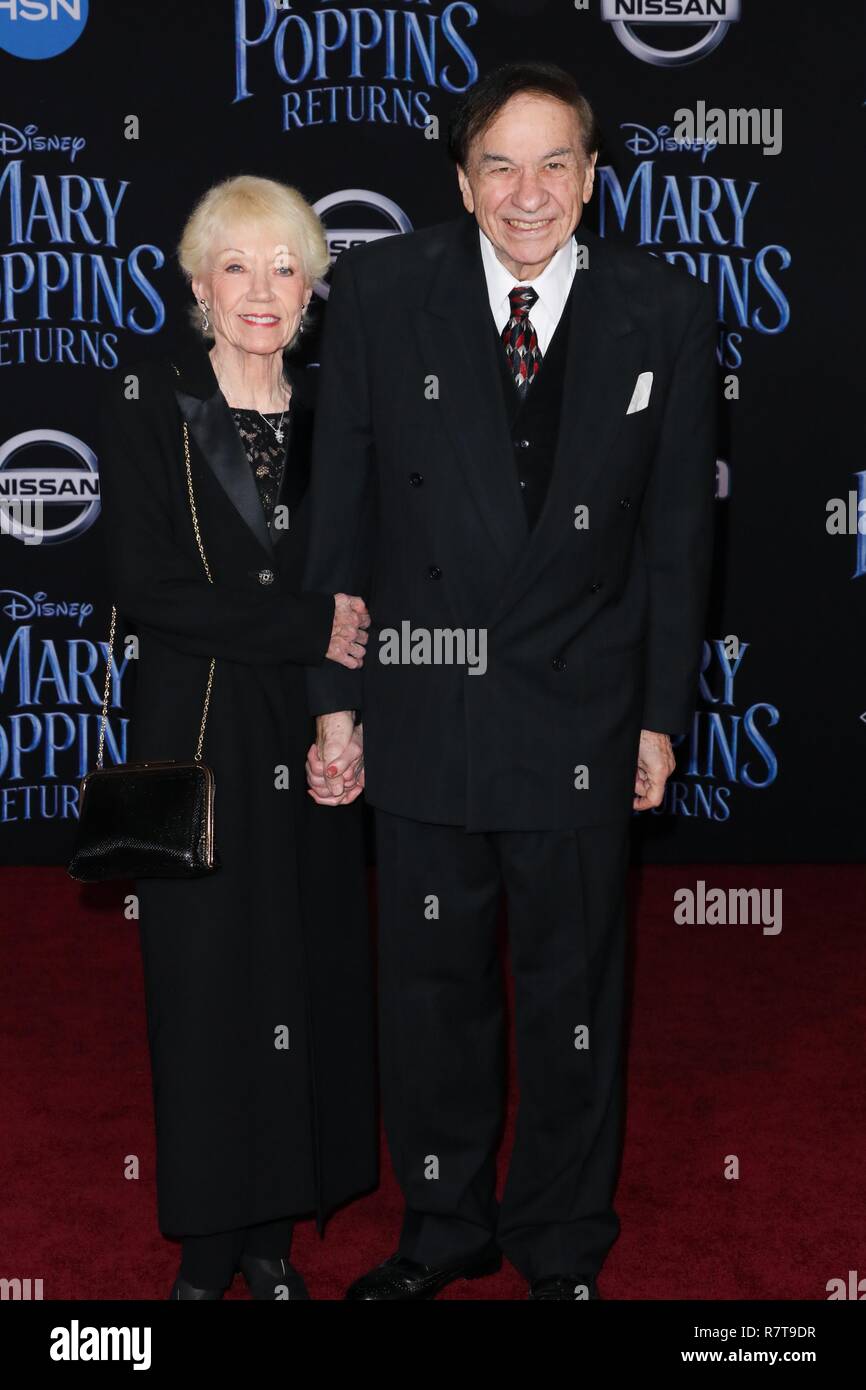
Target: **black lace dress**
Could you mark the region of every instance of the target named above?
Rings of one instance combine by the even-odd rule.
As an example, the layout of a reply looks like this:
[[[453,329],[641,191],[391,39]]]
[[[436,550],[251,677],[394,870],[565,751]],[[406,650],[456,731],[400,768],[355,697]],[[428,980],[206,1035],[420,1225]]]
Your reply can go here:
[[[290,411],[261,414],[255,409],[230,407],[234,422],[243,443],[255,480],[267,521],[270,523],[280,490],[287,457],[289,436]],[[275,432],[279,427],[283,436],[282,442],[278,441]]]

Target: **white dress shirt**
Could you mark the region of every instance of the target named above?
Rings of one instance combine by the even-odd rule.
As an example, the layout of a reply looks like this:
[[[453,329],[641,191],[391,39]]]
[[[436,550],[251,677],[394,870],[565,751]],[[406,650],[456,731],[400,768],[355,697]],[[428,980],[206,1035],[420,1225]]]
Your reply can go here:
[[[479,226],[480,245],[491,311],[500,337],[511,316],[509,292],[518,285],[531,285],[539,297],[528,313],[537,335],[539,349],[543,356],[546,352],[569,295],[577,265],[577,244],[573,236],[555,254],[545,269],[534,279],[519,282],[497,257],[492,243]]]

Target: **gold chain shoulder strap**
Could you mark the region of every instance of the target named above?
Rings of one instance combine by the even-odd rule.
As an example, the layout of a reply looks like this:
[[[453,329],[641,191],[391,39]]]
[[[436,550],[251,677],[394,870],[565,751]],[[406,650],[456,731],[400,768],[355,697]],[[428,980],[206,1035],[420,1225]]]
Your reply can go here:
[[[107,660],[96,767],[101,769],[103,765],[104,745],[111,685],[117,611],[112,605]],[[192,478],[188,426],[185,419],[183,425],[184,451],[188,498],[196,541],[208,582],[214,582],[206,556],[199,526]],[[211,658],[195,755],[195,762],[201,761],[215,668],[215,658]],[[180,375],[179,369],[172,363],[175,374]]]
[[[208,582],[213,585],[213,580],[204,549],[199,526],[192,479],[188,427],[186,420],[183,420],[184,449],[188,496],[196,541]],[[201,760],[215,667],[215,658],[211,658],[209,668],[203,708],[195,756],[196,763]]]

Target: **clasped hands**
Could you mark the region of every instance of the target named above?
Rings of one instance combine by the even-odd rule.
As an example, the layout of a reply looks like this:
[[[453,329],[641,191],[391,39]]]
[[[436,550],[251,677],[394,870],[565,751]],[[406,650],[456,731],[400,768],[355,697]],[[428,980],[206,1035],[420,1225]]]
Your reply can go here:
[[[348,805],[359,796],[364,786],[363,729],[361,724],[355,724],[353,711],[344,711],[318,716],[316,741],[308,751],[306,768],[309,794],[317,804],[327,806]]]
[[[316,741],[309,749],[307,759],[307,775],[309,794],[318,804],[328,806],[348,805],[359,796],[364,786],[363,731],[361,723],[356,725],[353,711],[341,711],[318,716]],[[641,730],[634,789],[633,810],[648,810],[661,805],[667,780],[676,767],[670,737],[662,732]],[[336,594],[334,624],[327,657],[351,669],[361,668],[364,659],[370,618],[363,600],[354,596]]]
[[[363,791],[363,733],[361,724],[355,726],[354,711],[343,711],[317,717],[317,740],[309,749],[307,759],[307,775],[309,794],[318,804],[330,806],[350,804]],[[370,617],[363,598],[339,593],[335,597],[335,610],[331,638],[326,657],[351,670],[361,669],[365,657]]]

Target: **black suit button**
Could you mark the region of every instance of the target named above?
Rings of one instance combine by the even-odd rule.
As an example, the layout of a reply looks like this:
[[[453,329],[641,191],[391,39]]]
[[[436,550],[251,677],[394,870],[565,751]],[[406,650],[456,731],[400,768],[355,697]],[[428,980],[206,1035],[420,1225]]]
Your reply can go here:
[[[624,497],[619,500],[619,507],[625,510],[630,508],[631,504],[631,500],[627,497]]]
[[[413,472],[409,477],[410,486],[417,487],[423,485],[423,475],[417,472]]]
[[[263,585],[268,585],[272,583],[275,577],[273,571],[269,569],[262,569],[257,573],[258,582]]]
[[[600,591],[602,587],[602,581],[599,580],[593,583],[590,587],[590,593],[596,593]]]
[[[526,485],[526,481],[521,479],[519,482],[521,489],[525,489]]]
[[[523,449],[530,447],[530,441],[526,439],[520,439],[514,441],[514,447],[518,448]]]
[[[432,580],[437,580],[441,578],[442,573],[441,568],[435,565],[428,567],[427,577]]]
[[[562,671],[566,669],[567,664],[565,658],[557,654],[552,660],[553,669],[557,671]]]

